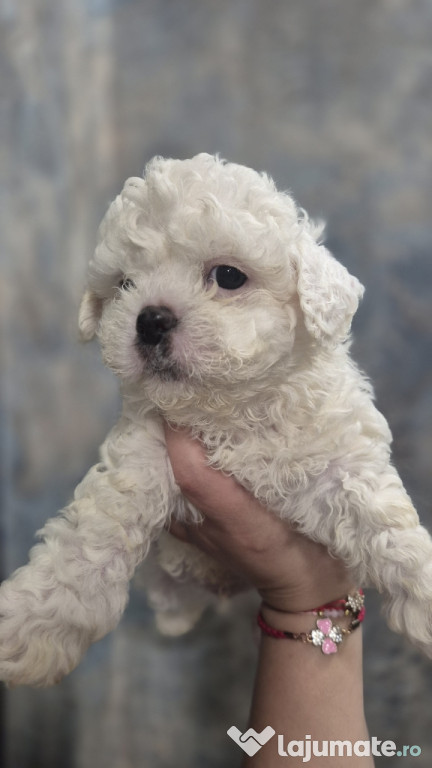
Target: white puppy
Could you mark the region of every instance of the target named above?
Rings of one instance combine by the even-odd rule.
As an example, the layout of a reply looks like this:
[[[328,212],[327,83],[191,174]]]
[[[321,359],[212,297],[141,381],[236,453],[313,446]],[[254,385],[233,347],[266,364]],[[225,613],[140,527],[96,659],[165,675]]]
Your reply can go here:
[[[203,554],[161,531],[171,516],[199,520],[199,513],[185,503],[173,478],[164,443],[162,420],[190,428],[206,447],[210,463],[231,474],[269,508],[347,563],[357,585],[374,585],[383,595],[384,609],[389,625],[432,657],[432,545],[390,460],[391,435],[386,421],[373,405],[371,387],[349,357],[348,338],[351,320],[364,289],[318,242],[320,231],[267,176],[203,153],[186,161],[155,159],[147,166],[145,178],[130,178],[108,211],[101,226],[99,243],[89,267],[88,284],[79,315],[83,339],[99,338],[105,362],[121,379],[124,404],[121,417],[101,448],[101,462],[89,471],[61,516],[49,520],[40,534],[42,541],[32,549],[29,564],[18,570],[0,589],[0,678],[14,684],[51,684],[77,666],[87,647],[116,626],[127,604],[129,581],[153,543],[150,592],[161,630],[174,634],[189,630],[212,595],[204,587],[231,588],[233,578]]]

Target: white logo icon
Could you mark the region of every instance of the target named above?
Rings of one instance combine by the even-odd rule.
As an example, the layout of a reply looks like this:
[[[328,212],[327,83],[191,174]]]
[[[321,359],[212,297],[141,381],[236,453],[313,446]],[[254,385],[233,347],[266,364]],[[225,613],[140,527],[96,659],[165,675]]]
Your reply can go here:
[[[227,733],[239,747],[250,756],[255,755],[261,748],[265,744],[270,740],[275,733],[274,729],[270,726],[266,726],[260,734],[252,728],[248,729],[243,735],[236,726],[232,726],[228,729]]]

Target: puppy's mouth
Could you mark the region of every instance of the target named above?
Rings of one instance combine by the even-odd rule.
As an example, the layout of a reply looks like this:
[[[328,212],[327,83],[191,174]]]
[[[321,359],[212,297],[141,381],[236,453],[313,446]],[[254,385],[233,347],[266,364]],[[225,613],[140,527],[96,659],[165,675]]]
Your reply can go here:
[[[180,367],[171,357],[171,346],[168,339],[163,341],[155,347],[151,347],[144,345],[137,337],[135,346],[141,358],[145,364],[145,371],[156,376],[165,381],[178,381],[182,378]]]
[[[135,346],[141,358],[145,362],[146,371],[151,373],[166,381],[177,381],[181,378],[179,365],[172,359],[171,340],[171,333],[178,324],[178,319],[170,308],[163,306],[146,306],[137,317]]]

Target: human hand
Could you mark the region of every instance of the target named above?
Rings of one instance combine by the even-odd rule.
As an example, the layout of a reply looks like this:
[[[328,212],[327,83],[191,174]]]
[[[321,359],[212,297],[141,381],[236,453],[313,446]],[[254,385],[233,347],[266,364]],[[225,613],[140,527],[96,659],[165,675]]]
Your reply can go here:
[[[172,520],[169,530],[174,536],[199,548],[237,572],[256,588],[268,606],[279,611],[298,612],[312,609],[349,593],[354,587],[342,562],[330,556],[325,547],[306,538],[263,506],[234,479],[208,466],[203,446],[183,430],[174,430],[166,426],[165,431],[168,452],[176,481],[185,497],[204,515],[202,524],[189,524]]]

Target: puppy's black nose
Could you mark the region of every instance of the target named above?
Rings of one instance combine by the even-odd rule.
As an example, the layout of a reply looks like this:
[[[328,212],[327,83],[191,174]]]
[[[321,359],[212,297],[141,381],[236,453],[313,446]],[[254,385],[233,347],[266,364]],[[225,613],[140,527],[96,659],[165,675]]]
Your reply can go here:
[[[177,325],[178,321],[172,310],[167,307],[161,306],[146,306],[137,317],[136,328],[139,341],[144,344],[155,346],[159,344],[164,336]]]

